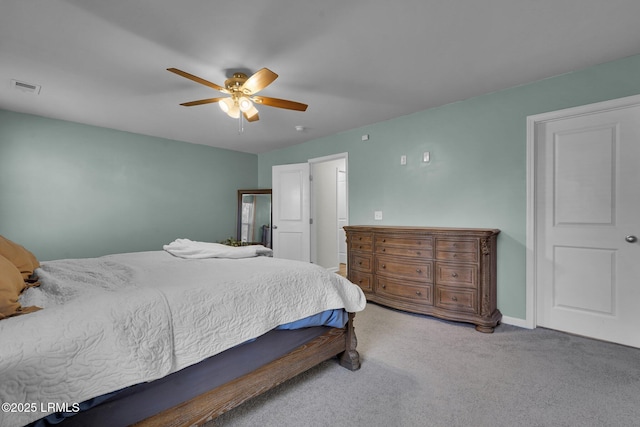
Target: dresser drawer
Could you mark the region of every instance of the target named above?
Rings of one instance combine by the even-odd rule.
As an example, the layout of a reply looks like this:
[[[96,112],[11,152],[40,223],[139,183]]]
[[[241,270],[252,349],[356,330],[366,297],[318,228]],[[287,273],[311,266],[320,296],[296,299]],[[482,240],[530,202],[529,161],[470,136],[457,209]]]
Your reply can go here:
[[[418,249],[432,249],[433,247],[432,238],[428,237],[418,237],[399,235],[391,235],[379,234],[375,236],[375,243],[376,247],[381,246],[387,246],[404,247]]]
[[[438,238],[436,241],[436,247],[437,251],[464,252],[478,252],[478,242],[475,240],[458,240],[454,239]]]
[[[470,262],[478,262],[478,244],[477,240],[458,240],[454,239],[438,238],[436,241],[436,259],[440,260]]]
[[[447,261],[457,261],[478,262],[478,241],[476,240],[437,239],[436,240],[436,259],[439,259]]]
[[[353,283],[359,286],[363,291],[368,292],[372,292],[373,288],[373,280],[371,274],[364,273],[356,271],[352,271],[348,279]]]
[[[432,305],[432,286],[428,284],[409,284],[406,282],[397,281],[380,276],[375,279],[375,293],[380,296],[395,299],[399,298],[407,301],[408,302],[419,302],[419,303]]]
[[[373,249],[373,235],[370,233],[352,233],[350,236],[349,247],[351,250],[360,251],[364,251],[371,252]]]
[[[375,248],[375,252],[381,254],[401,256],[415,257],[429,259],[433,258],[433,249],[430,247],[400,247],[388,246],[384,244],[380,244],[376,243]]]
[[[371,272],[373,263],[372,262],[373,258],[373,254],[360,253],[354,252],[350,254],[349,263],[349,268],[356,270],[367,272]]]
[[[436,259],[446,261],[474,262],[478,262],[478,257],[477,252],[447,252],[438,250],[436,255]]]
[[[462,287],[477,289],[478,285],[477,274],[478,269],[475,265],[455,264],[451,264],[436,262],[435,275],[436,284],[445,284]]]
[[[377,274],[381,274],[398,278],[404,278],[424,282],[433,282],[433,266],[432,261],[423,261],[425,262],[376,255],[374,272]]]
[[[478,313],[477,292],[473,290],[452,288],[441,286],[436,286],[435,305],[442,308],[459,312]]]

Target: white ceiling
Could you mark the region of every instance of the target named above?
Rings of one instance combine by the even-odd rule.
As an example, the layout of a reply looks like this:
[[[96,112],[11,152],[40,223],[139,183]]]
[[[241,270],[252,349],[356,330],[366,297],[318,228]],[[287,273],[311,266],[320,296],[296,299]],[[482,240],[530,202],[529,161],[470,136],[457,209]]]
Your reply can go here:
[[[149,135],[253,153],[264,152],[460,100],[640,53],[640,0],[242,0],[230,1],[192,0],[0,0],[0,108]],[[238,123],[221,112],[216,104],[191,107],[178,106],[182,102],[218,96],[216,91],[166,71],[173,66],[221,85],[235,70],[248,70],[250,74],[265,66],[281,76],[259,94],[309,104],[306,113],[260,106],[260,121],[244,125],[244,134],[238,134]],[[37,96],[11,88],[12,78],[43,87]],[[295,126],[304,126],[304,132],[297,132]]]

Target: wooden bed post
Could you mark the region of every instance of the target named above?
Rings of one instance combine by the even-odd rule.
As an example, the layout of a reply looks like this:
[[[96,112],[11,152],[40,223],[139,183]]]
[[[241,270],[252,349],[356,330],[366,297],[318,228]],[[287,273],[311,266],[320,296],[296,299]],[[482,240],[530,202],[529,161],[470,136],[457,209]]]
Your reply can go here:
[[[341,366],[353,371],[358,370],[360,366],[359,354],[356,349],[357,345],[357,339],[355,334],[353,322],[356,313],[348,313],[348,321],[346,327],[346,334],[345,338],[346,342],[346,350],[337,357]]]

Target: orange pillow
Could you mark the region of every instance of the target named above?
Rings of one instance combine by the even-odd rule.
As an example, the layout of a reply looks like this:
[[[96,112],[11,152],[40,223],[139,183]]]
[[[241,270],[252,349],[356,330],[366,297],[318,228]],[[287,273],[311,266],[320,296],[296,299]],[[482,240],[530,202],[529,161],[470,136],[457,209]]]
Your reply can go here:
[[[25,307],[23,309],[18,301],[21,292],[25,289],[26,285],[20,272],[16,266],[8,259],[0,255],[0,320],[8,317],[32,312],[38,310],[38,307]]]
[[[22,246],[0,235],[0,255],[12,262],[18,269],[22,276],[23,280],[27,280],[33,274],[34,270],[41,265],[33,254]]]

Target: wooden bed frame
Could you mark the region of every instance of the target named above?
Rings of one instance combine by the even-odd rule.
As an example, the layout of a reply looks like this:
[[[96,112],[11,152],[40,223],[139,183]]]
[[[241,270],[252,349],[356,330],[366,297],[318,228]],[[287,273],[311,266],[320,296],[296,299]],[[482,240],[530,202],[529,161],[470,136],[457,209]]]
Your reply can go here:
[[[243,376],[166,410],[135,424],[140,427],[163,426],[169,427],[188,426],[200,426],[222,414],[263,393],[330,358],[337,356],[340,365],[350,370],[354,371],[360,368],[359,354],[356,350],[357,342],[353,325],[354,313],[349,313],[349,320],[344,328],[334,328],[287,354]]]

